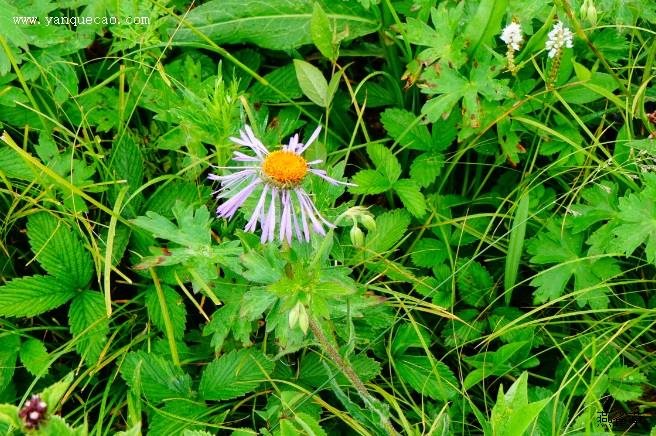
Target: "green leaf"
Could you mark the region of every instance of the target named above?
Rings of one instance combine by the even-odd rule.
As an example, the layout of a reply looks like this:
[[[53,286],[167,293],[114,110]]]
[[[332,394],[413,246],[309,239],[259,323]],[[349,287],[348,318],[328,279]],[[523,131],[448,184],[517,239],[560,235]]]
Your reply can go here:
[[[43,342],[37,339],[30,338],[21,345],[20,356],[21,361],[27,370],[33,375],[38,376],[47,374],[50,357]]]
[[[56,308],[64,304],[78,293],[71,289],[68,283],[64,283],[58,279],[48,276],[36,275],[14,279],[5,285],[0,287],[0,316],[11,317],[30,317],[35,316]]]
[[[586,256],[582,253],[583,237],[581,233],[573,236],[567,228],[562,229],[558,221],[552,221],[547,224],[547,228],[541,232],[527,244],[527,251],[533,255],[531,262],[538,265],[551,264],[556,265],[536,275],[529,284],[538,288],[533,296],[536,303],[542,303],[556,299],[563,293],[570,279],[574,276],[574,291],[583,291],[576,294],[575,298],[580,307],[587,305],[593,308],[607,308],[609,301],[607,294],[611,289],[605,285],[606,280],[620,273],[620,269],[615,259],[607,257],[597,258]]]
[[[504,99],[508,94],[507,79],[498,80],[493,78],[503,70],[503,62],[488,53],[481,57],[471,70],[467,79],[454,67],[447,65],[442,65],[440,69],[429,68],[421,75],[425,82],[422,86],[422,92],[437,96],[428,101],[422,109],[422,113],[426,114],[430,122],[434,122],[442,118],[446,119],[458,101],[462,98],[462,109],[463,127],[478,129],[484,116],[484,108],[480,101],[482,96],[488,101],[498,101]],[[499,105],[493,105],[495,109]]]
[[[600,222],[607,221],[616,218],[618,213],[618,186],[614,183],[603,181],[596,184],[589,188],[584,189],[581,193],[581,197],[585,202],[584,204],[572,205],[570,209],[572,216],[571,220],[573,233],[579,233]]]
[[[298,82],[295,65],[292,63],[275,69],[262,77],[272,86],[267,86],[259,82],[254,83],[249,90],[253,99],[258,102],[279,103],[287,101],[285,97],[293,99],[301,97],[303,93]],[[274,87],[283,94],[282,96],[270,87]]]
[[[380,118],[385,129],[393,139],[403,146],[412,149],[425,151],[431,149],[431,136],[426,125],[418,124],[416,115],[406,110],[395,108],[389,108],[382,113]]]
[[[208,407],[201,402],[186,400],[172,400],[165,403],[164,407],[153,409],[149,416],[150,423],[149,428],[148,435],[159,436],[167,436],[204,435],[206,432],[199,431],[205,427],[201,424],[207,421],[207,417],[210,416]],[[216,420],[222,420],[222,414],[215,414]]]
[[[432,341],[430,332],[426,328],[418,324],[405,323],[396,332],[392,342],[391,351],[393,356],[399,357],[406,352],[408,348],[429,348]]]
[[[609,382],[608,391],[617,401],[630,401],[639,399],[642,396],[643,392],[642,386],[648,383],[647,377],[637,369],[624,366],[611,368],[608,374]]]
[[[420,218],[425,214],[427,206],[426,205],[426,201],[418,186],[411,180],[405,179],[397,180],[394,184],[394,190],[401,200],[406,209],[415,217]]]
[[[258,253],[255,249],[242,254],[241,259],[243,265],[246,269],[242,275],[250,281],[262,284],[269,284],[278,281],[283,275],[284,262],[279,257],[274,255],[270,249],[263,254]]]
[[[28,181],[33,181],[35,178],[35,173],[31,166],[25,162],[21,156],[13,149],[7,146],[2,146],[0,149],[0,173],[4,173],[7,177],[17,179]],[[3,2],[0,0],[0,6]]]
[[[515,285],[521,260],[525,236],[526,228],[528,220],[529,202],[529,193],[527,192],[520,198],[511,227],[508,246],[508,251],[506,259],[504,278],[504,291],[505,289],[504,299],[507,307],[510,303],[513,288]]]
[[[218,44],[252,43],[264,48],[278,50],[288,50],[312,43],[310,26],[315,0],[274,0],[263,2],[256,0],[213,0],[194,8],[185,18],[195,30],[201,32]],[[318,2],[334,25],[337,34],[345,33],[345,39],[353,39],[376,31],[379,25],[374,16],[363,9],[357,2],[350,0],[336,2],[322,0]],[[175,31],[175,41],[202,41],[202,39],[185,26]]]
[[[365,247],[368,252],[373,253],[372,256],[379,254],[383,254],[401,239],[405,233],[410,223],[410,218],[405,210],[397,209],[392,211],[386,212],[380,215],[376,219],[376,229],[368,233],[365,239]]]
[[[47,405],[50,413],[54,412],[59,409],[60,402],[74,380],[74,373],[70,372],[62,379],[43,390],[41,394],[41,398]]]
[[[74,230],[70,229],[66,224],[48,213],[40,212],[29,217],[27,225],[28,236],[31,248],[40,264],[48,273],[69,284],[74,288],[83,288],[87,286],[91,279],[94,271],[93,264],[90,254],[83,246],[75,234]]]
[[[444,155],[437,153],[423,153],[415,158],[411,164],[410,173],[411,179],[421,187],[428,187],[439,175],[444,164]]]
[[[440,2],[437,8],[431,8],[431,15],[433,28],[418,19],[411,17],[407,17],[407,38],[410,43],[430,47],[418,54],[417,58],[427,65],[440,61],[444,64],[451,64],[457,67],[461,66],[466,60],[463,50],[466,42],[460,36],[459,28],[463,13],[463,2],[454,7]]]
[[[493,434],[513,436],[523,436],[527,430],[550,400],[549,398],[532,403],[528,403],[527,384],[528,372],[523,372],[521,376],[513,383],[505,395],[503,391],[503,386],[499,389],[496,403],[492,410],[491,419],[491,423]]]
[[[329,373],[324,365],[328,365],[331,373],[335,375],[335,381],[342,386],[352,386],[352,383],[343,375],[338,367],[332,362],[315,353],[311,353],[303,357],[300,364],[299,379],[315,388],[326,387],[326,382],[329,376]],[[364,382],[374,379],[381,372],[381,366],[379,362],[362,354],[352,356],[349,360],[350,365],[359,378]]]
[[[401,173],[401,166],[398,160],[390,150],[382,144],[376,143],[369,143],[366,148],[369,156],[378,171],[387,178],[388,181],[393,184],[399,177]]]
[[[493,40],[501,27],[501,21],[505,16],[509,0],[483,0],[479,3],[475,15],[468,20],[468,24],[464,31],[464,37],[469,43],[469,52],[475,56],[479,51],[495,44]]]
[[[173,329],[173,334],[176,339],[180,339],[184,336],[186,323],[186,309],[183,298],[173,289],[166,285],[162,285],[162,289],[172,325]],[[150,286],[146,291],[146,306],[148,310],[148,314],[154,325],[162,332],[166,332],[165,324],[161,306],[155,286]]]
[[[647,261],[651,263],[656,263],[656,175],[649,173],[644,174],[645,188],[639,193],[631,193],[619,199],[618,225],[612,230],[613,239],[610,244],[610,250],[619,250],[630,256],[641,244],[646,243],[645,250]]]
[[[301,60],[295,59],[294,64],[298,81],[303,92],[312,102],[321,107],[326,108],[330,103],[328,97],[328,84],[321,70],[309,63]]]
[[[416,391],[421,394],[436,400],[447,401],[455,397],[458,392],[458,382],[455,376],[449,367],[443,363],[430,358],[426,356],[420,356],[404,355],[394,360],[394,365],[399,377]]]
[[[464,258],[460,258],[457,263],[457,279],[458,291],[461,298],[468,304],[475,307],[483,307],[491,300],[494,295],[494,283],[490,274],[487,269],[477,262]]]
[[[366,170],[361,170],[352,177],[352,182],[356,185],[349,188],[350,191],[355,194],[361,194],[370,195],[379,194],[390,190],[393,186],[386,177],[376,170],[364,169]]]
[[[540,362],[535,358],[531,360],[527,360],[532,342],[530,341],[521,341],[507,344],[502,346],[497,350],[492,352],[486,351],[470,357],[465,357],[463,360],[476,369],[469,372],[464,381],[463,386],[468,389],[482,381],[485,377],[496,376],[502,376],[520,367],[536,366]]]
[[[16,428],[20,428],[21,424],[19,417],[19,411],[18,407],[13,405],[7,404],[0,404],[0,423],[4,423]],[[7,432],[6,434],[11,434]]]
[[[75,339],[75,344],[77,352],[83,357],[88,365],[96,363],[107,341],[107,335],[109,332],[109,321],[107,317],[103,294],[93,291],[83,291],[74,298],[71,304],[68,315],[70,328],[71,333]]]
[[[16,368],[16,360],[18,356],[20,348],[20,338],[18,334],[4,333],[0,338],[0,386],[3,388],[10,385]]]
[[[229,352],[208,365],[203,372],[199,389],[200,397],[206,400],[225,400],[235,398],[243,395],[256,389],[259,384],[267,380],[274,364],[265,357],[261,352],[247,349],[242,349]]]
[[[168,359],[154,354],[139,351],[128,353],[121,368],[121,373],[124,379],[131,388],[137,391],[141,391],[150,402],[157,403],[169,399],[192,398],[191,385],[192,381],[190,376],[184,373],[181,368],[175,366]]]
[[[412,262],[417,266],[422,267],[431,268],[441,264],[448,256],[448,252],[444,243],[436,239],[430,238],[422,238],[415,246],[411,253]]]
[[[86,436],[87,434],[86,424],[74,428],[67,424],[65,420],[61,417],[56,415],[50,415],[43,425],[39,428],[39,434],[45,436]]]
[[[173,208],[179,203],[185,206],[192,206],[199,207],[205,204],[211,191],[208,187],[202,186],[193,183],[175,180],[170,183],[164,184],[156,190],[154,194],[149,198],[143,208],[143,210],[150,211],[169,219],[173,219]]]
[[[330,20],[325,12],[319,3],[314,3],[310,28],[312,40],[315,45],[324,56],[332,61],[335,61],[337,57],[336,51],[333,42],[333,30],[330,24]]]

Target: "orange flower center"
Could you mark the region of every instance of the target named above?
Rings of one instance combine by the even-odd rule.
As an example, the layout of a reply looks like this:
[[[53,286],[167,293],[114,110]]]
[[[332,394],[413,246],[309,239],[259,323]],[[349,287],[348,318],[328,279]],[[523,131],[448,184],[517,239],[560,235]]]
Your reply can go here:
[[[271,153],[267,156],[262,165],[262,170],[264,174],[274,181],[282,185],[297,185],[302,181],[307,173],[307,163],[305,159],[296,153],[282,150],[278,150]]]

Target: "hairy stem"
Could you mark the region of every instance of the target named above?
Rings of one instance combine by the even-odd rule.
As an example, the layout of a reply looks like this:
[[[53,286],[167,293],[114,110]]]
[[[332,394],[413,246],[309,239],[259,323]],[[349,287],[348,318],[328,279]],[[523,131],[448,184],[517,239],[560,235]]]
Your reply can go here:
[[[367,406],[379,415],[383,425],[390,435],[398,435],[391,423],[388,417],[381,413],[379,408],[374,406],[380,402],[371,395],[351,366],[347,361],[342,358],[338,351],[330,342],[317,322],[310,316],[309,323],[310,329],[321,345],[323,349],[344,374],[351,382],[358,393]]]

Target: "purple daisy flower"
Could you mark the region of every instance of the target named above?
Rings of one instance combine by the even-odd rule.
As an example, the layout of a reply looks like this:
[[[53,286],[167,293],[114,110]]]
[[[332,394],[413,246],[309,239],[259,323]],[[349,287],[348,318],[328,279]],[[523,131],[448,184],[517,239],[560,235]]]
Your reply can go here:
[[[309,195],[300,185],[309,172],[334,185],[354,185],[349,183],[338,181],[328,176],[326,171],[315,167],[321,160],[307,162],[302,156],[303,152],[316,140],[321,130],[321,126],[317,127],[305,145],[299,141],[299,137],[296,133],[282,149],[270,152],[254,134],[251,128],[247,125],[240,132],[240,138],[229,138],[236,144],[250,148],[255,156],[236,151],[233,154],[233,161],[246,163],[242,166],[217,167],[221,169],[239,170],[227,175],[210,174],[208,179],[221,181],[221,188],[214,192],[216,199],[226,199],[217,209],[217,216],[230,219],[256,189],[262,185],[260,196],[254,210],[245,227],[245,231],[254,232],[259,222],[262,231],[261,242],[272,241],[276,238],[276,225],[279,217],[280,222],[277,233],[278,240],[291,243],[294,233],[299,241],[310,241],[310,225],[314,233],[326,235],[325,227],[332,228],[336,227],[320,214]]]

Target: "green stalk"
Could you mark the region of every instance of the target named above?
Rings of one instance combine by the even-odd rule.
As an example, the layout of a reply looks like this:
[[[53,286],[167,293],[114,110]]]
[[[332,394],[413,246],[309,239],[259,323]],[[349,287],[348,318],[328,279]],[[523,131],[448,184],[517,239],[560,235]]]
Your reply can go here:
[[[170,349],[173,362],[175,366],[180,367],[180,362],[173,331],[173,327],[166,302],[160,282],[154,268],[150,268],[151,275],[154,283],[162,312],[162,316],[164,321],[166,334]]]
[[[388,417],[380,413],[379,408],[375,406],[380,402],[371,395],[351,366],[347,361],[343,359],[335,347],[329,341],[318,323],[310,315],[309,320],[309,325],[310,329],[332,361],[335,363],[345,376],[349,379],[367,407],[378,414],[384,426],[390,435],[399,435],[392,425]]]

